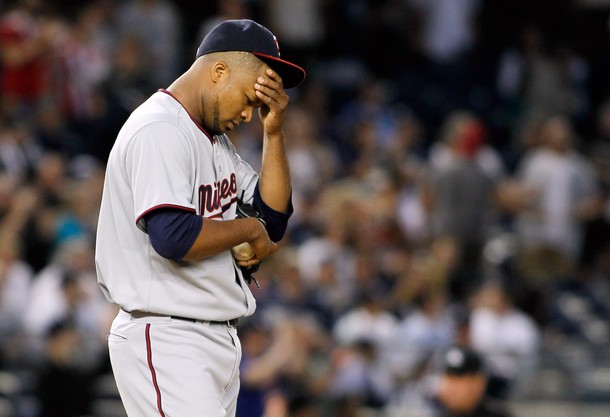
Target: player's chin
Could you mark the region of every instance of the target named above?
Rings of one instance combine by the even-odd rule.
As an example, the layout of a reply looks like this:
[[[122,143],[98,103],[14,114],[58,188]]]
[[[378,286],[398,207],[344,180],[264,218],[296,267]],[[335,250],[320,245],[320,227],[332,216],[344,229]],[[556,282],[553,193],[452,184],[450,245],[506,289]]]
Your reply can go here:
[[[224,129],[223,133],[229,132],[235,129],[236,125],[232,122],[228,122],[224,127]]]
[[[232,126],[229,126],[229,123],[225,124],[216,124],[214,128],[211,132],[214,135],[221,135],[226,133],[231,130],[232,130]]]
[[[233,120],[233,121],[228,122],[227,130],[228,130],[232,131],[237,129],[242,123],[241,121],[237,121]]]

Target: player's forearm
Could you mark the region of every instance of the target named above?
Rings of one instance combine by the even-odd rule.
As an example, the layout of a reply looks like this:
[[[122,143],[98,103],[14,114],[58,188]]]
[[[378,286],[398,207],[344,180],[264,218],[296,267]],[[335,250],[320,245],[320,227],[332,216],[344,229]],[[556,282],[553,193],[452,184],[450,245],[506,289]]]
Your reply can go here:
[[[266,233],[260,222],[254,218],[244,219],[238,219],[226,221],[217,221],[204,218],[202,227],[197,239],[183,258],[186,261],[198,261],[213,256],[222,252],[228,250],[234,246],[244,242],[252,242],[260,239],[262,235]]]
[[[287,157],[282,133],[273,136],[269,135],[265,135],[260,176],[259,181],[259,191],[264,202],[270,207],[279,212],[286,212],[288,208],[291,191],[291,181],[289,165]]]

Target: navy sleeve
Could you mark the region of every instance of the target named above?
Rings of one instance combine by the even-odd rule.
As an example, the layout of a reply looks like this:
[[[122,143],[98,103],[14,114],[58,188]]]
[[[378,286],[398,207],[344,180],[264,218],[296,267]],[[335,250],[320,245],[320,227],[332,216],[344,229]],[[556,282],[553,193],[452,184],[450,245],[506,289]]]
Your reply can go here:
[[[149,213],[144,217],[147,224],[147,229],[151,244],[157,253],[165,258],[173,260],[181,260],[191,248],[200,232],[203,224],[203,219],[199,216],[193,213],[178,209],[158,209]]]
[[[294,210],[293,208],[291,195],[288,206],[288,211],[285,213],[279,212],[266,205],[261,196],[259,190],[257,183],[253,196],[253,206],[265,220],[266,224],[265,226],[271,240],[274,242],[280,241],[283,237],[287,228],[288,221]]]

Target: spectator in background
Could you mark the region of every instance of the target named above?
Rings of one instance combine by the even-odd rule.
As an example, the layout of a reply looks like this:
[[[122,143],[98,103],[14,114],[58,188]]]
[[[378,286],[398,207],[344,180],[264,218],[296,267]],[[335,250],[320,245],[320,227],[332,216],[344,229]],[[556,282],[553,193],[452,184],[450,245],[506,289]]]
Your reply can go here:
[[[153,80],[152,74],[147,70],[151,64],[151,57],[147,55],[143,46],[143,42],[135,35],[127,35],[119,40],[117,45],[113,53],[111,66],[112,70],[104,87],[108,90],[109,95],[118,102],[117,104],[127,112],[131,112],[138,106],[157,88]]]
[[[326,35],[326,25],[324,12],[325,0],[270,0],[264,2],[264,8],[265,20],[283,42],[282,54],[303,63],[307,68],[314,68],[315,62],[313,62],[317,55]]]
[[[298,394],[287,397],[273,393],[269,398],[267,402],[267,408],[263,417],[319,417],[323,415],[323,410],[320,404],[314,396],[303,394]]]
[[[599,248],[587,269],[586,274],[578,275],[561,283],[554,292],[549,306],[551,311],[549,322],[546,327],[554,334],[568,336],[588,345],[595,354],[602,358],[606,357],[606,347],[610,341],[610,243]],[[594,366],[595,359],[592,360]]]
[[[49,417],[82,417],[91,413],[96,369],[91,369],[91,364],[81,355],[82,351],[79,345],[83,342],[82,336],[70,321],[58,321],[51,326],[45,335],[44,350],[42,362],[36,370],[37,383],[35,389],[35,396],[38,402],[40,416]]]
[[[450,296],[450,281],[458,263],[458,247],[455,240],[444,236],[435,239],[426,246],[411,254],[400,277],[396,281],[390,296],[390,309],[400,317],[404,317],[410,313],[416,299],[424,294],[433,293],[449,296],[448,301],[454,302]]]
[[[429,360],[445,350],[454,343],[456,335],[456,320],[447,300],[447,295],[431,288],[421,292],[414,300],[411,311],[402,318],[397,326],[391,345],[393,368],[393,373],[402,377],[415,374],[420,367],[425,365]]]
[[[588,337],[602,346],[606,346],[610,340],[610,306],[610,243],[607,244],[601,248],[596,257],[594,266],[587,280],[584,284],[584,290],[585,296],[589,298],[589,304],[593,313],[597,316],[591,326],[594,331],[589,333]]]
[[[337,175],[340,167],[339,158],[334,148],[329,145],[329,139],[321,135],[317,123],[310,114],[302,107],[294,106],[286,118],[284,131],[291,139],[287,144],[287,154],[291,167],[291,174],[293,186],[294,198],[299,199],[320,192],[324,186],[333,180]]]
[[[0,177],[0,197],[2,204],[0,230],[4,233],[10,235],[20,236],[18,247],[23,257],[23,252],[25,245],[23,232],[23,228],[30,219],[32,213],[36,208],[39,202],[39,197],[34,189],[22,186],[22,184],[10,176],[4,175]]]
[[[63,111],[70,121],[80,121],[91,117],[95,112],[96,88],[108,79],[111,69],[110,53],[114,40],[112,34],[107,27],[107,10],[100,4],[94,2],[80,7],[74,22],[69,27],[67,35],[61,45],[61,58],[63,83],[61,87],[64,94],[62,98]],[[85,141],[89,139],[85,137]]]
[[[23,181],[29,181],[34,178],[43,154],[43,150],[38,142],[34,132],[35,126],[30,117],[19,117],[15,115],[8,115],[5,120],[0,120],[0,172],[10,175],[20,182]]]
[[[280,255],[261,267],[256,275],[261,283],[261,290],[257,295],[257,308],[261,310],[263,316],[294,317],[308,317],[323,327],[333,320],[332,311],[333,306],[321,301],[314,292],[317,286],[308,286],[294,260],[294,252],[289,248],[285,248]]]
[[[57,100],[50,99],[41,101],[37,107],[33,124],[34,135],[43,152],[60,154],[69,159],[75,158],[84,152],[86,148],[86,141],[74,131],[66,114]]]
[[[380,411],[388,402],[393,388],[393,382],[383,352],[380,351],[378,343],[369,337],[364,338],[354,339],[350,344],[342,344],[336,347],[331,354],[332,372],[328,382],[328,396],[332,402],[342,401],[347,399],[354,401],[352,405],[358,409],[366,408]]]
[[[392,105],[392,91],[391,86],[387,81],[369,76],[358,85],[354,98],[347,99],[343,102],[335,117],[338,140],[337,144],[342,164],[348,168],[361,164],[364,165],[374,163],[386,155],[386,151],[394,138],[396,125],[396,115]],[[351,170],[348,170],[344,173],[349,174]]]
[[[436,405],[435,417],[509,417],[513,414],[502,404],[489,398],[486,394],[487,378],[487,372],[485,366],[484,358],[475,351],[470,349],[456,346],[446,350],[442,363],[442,370],[433,395]]]
[[[428,168],[426,163],[410,159],[402,164],[397,178],[399,190],[396,209],[397,224],[401,231],[404,237],[406,242],[416,247],[425,246],[431,237],[431,232],[429,228],[429,202],[426,182],[427,180]]]
[[[459,109],[452,112],[444,119],[438,139],[430,148],[428,158],[432,169],[441,171],[451,166],[456,159],[461,159],[465,151],[473,159],[478,167],[489,177],[495,181],[503,179],[507,173],[502,156],[498,150],[493,147],[487,125],[474,113],[463,109]]]
[[[498,179],[502,174],[502,166],[498,164],[492,168],[485,168],[486,159],[479,156],[487,139],[487,132],[481,121],[471,114],[465,113],[454,113],[447,118],[443,140],[444,149],[439,146],[431,156],[433,160],[429,181],[428,194],[430,213],[430,226],[433,236],[447,236],[455,240],[459,251],[459,261],[452,289],[452,296],[464,299],[481,278],[481,251],[486,241],[498,226],[498,214],[493,202]]]
[[[0,232],[0,368],[4,367],[11,368],[18,364],[23,364],[25,347],[24,316],[31,297],[31,288],[34,274],[32,268],[22,260],[20,235],[12,232],[5,227]]]
[[[313,112],[300,101],[286,116],[287,122],[284,128],[285,132],[291,139],[286,145],[286,153],[290,163],[293,188],[293,201],[295,212],[288,228],[288,238],[300,244],[302,240],[312,236],[312,234],[318,233],[319,229],[315,223],[316,217],[315,204],[319,196],[324,190],[339,174],[341,169],[340,158],[328,137],[314,116]],[[250,146],[254,145],[261,146],[255,136],[251,135],[248,139],[254,138],[255,142],[249,141]],[[244,144],[239,143],[240,150]]]
[[[103,179],[104,171],[94,164],[98,161],[94,161],[91,168],[91,172],[83,173],[84,177],[80,178],[75,178],[71,177],[69,182],[67,183],[63,197],[63,207],[57,216],[54,237],[54,241],[58,245],[72,238],[94,238],[96,231],[99,207],[103,184]],[[73,165],[77,165],[80,160],[75,160]],[[87,157],[80,157],[81,160]]]
[[[588,69],[584,60],[567,52],[566,48],[561,48],[557,43],[540,25],[525,25],[520,29],[518,46],[504,50],[500,58],[497,76],[497,87],[501,98],[511,114],[511,120],[519,127],[536,120],[545,119],[555,114],[565,114],[572,117],[584,112],[589,104],[585,98],[581,96],[579,88],[585,83]]]
[[[0,19],[0,87],[2,94],[0,109],[11,114],[24,106],[30,110],[34,108],[39,100],[53,93],[53,72],[56,67],[55,55],[58,40],[61,36],[62,30],[62,25],[45,15],[43,0],[19,0],[11,2],[12,6]]]
[[[24,324],[31,341],[31,351],[35,354],[39,353],[45,336],[55,323],[59,321],[69,320],[83,338],[80,344],[80,354],[94,361],[106,347],[105,342],[109,317],[116,312],[115,308],[105,300],[97,287],[91,240],[84,237],[68,239],[60,244],[51,262],[35,276],[31,291],[31,298],[24,316]]]
[[[250,319],[240,328],[243,350],[243,356],[240,369],[242,383],[237,406],[237,417],[258,417],[262,415],[271,415],[278,402],[285,403],[291,395],[310,395],[314,389],[314,378],[310,376],[311,357],[317,346],[326,346],[324,335],[318,332],[315,325],[300,316],[293,315],[267,315],[265,320]]]
[[[217,25],[226,20],[243,19],[253,19],[250,2],[250,0],[215,0],[215,6],[216,10],[214,14],[204,19],[200,24],[195,38],[197,42],[202,39]],[[196,50],[199,45],[198,43],[192,48]],[[279,36],[283,39],[282,46],[285,42],[283,36]],[[278,31],[273,28],[275,33]]]
[[[42,155],[36,167],[35,178],[23,188],[35,196],[36,204],[22,214],[26,218],[21,232],[24,239],[24,258],[37,272],[46,267],[51,258],[51,254],[56,248],[57,219],[63,208],[65,188],[67,184],[67,161],[61,154],[48,152]]]
[[[324,188],[322,194],[317,197],[314,208],[316,215],[315,219],[317,232],[303,241],[296,249],[296,257],[301,274],[307,285],[314,289],[321,284],[322,288],[315,290],[323,298],[332,299],[336,309],[342,310],[351,305],[356,290],[353,280],[356,263],[353,236],[354,222],[359,205],[355,198],[359,192],[358,188],[349,184],[333,183]],[[325,295],[328,290],[329,294]]]
[[[334,340],[341,345],[351,345],[361,340],[365,340],[371,343],[375,348],[381,352],[385,352],[388,348],[388,344],[396,329],[397,323],[395,316],[385,309],[381,294],[375,293],[368,291],[363,291],[352,308],[348,310],[338,317],[332,330]]]
[[[156,88],[165,88],[176,78],[182,68],[182,64],[187,61],[182,59],[182,38],[183,34],[181,30],[182,18],[175,6],[172,2],[165,0],[128,0],[120,4],[116,14],[116,19],[119,34],[121,38],[135,36],[141,44],[144,54],[150,58],[150,64],[149,71],[152,77],[152,81]]]
[[[237,405],[236,417],[257,417],[264,414],[266,398],[272,390],[277,388],[277,383],[280,378],[282,368],[286,365],[289,360],[292,347],[286,344],[291,335],[280,335],[280,338],[273,340],[273,332],[267,324],[247,322],[240,327],[240,337],[242,345],[242,361],[240,367],[242,383]]]
[[[320,407],[315,398],[310,396],[304,395],[299,395],[291,397],[287,403],[286,411],[286,417],[318,417],[322,415]]]
[[[482,2],[478,0],[439,0],[435,1],[419,0],[408,0],[404,3],[409,7],[411,12],[416,14],[419,27],[419,31],[414,38],[419,40],[419,49],[425,60],[425,69],[423,75],[429,91],[424,97],[429,103],[433,110],[438,113],[437,118],[443,118],[448,112],[465,105],[464,99],[467,95],[470,83],[472,55],[476,42],[476,21]]]
[[[333,398],[352,396],[362,401],[362,406],[377,408],[385,406],[393,389],[393,380],[390,370],[391,364],[390,360],[393,354],[391,342],[397,327],[396,317],[385,308],[383,292],[367,289],[362,292],[351,308],[338,316],[331,330],[333,341],[338,348],[335,353],[336,357],[334,370],[329,389]]]
[[[472,299],[470,319],[468,325],[470,346],[481,354],[488,366],[489,378],[487,393],[491,396],[500,399],[507,399],[513,396],[521,394],[525,383],[538,364],[542,337],[541,330],[531,317],[516,306],[504,283],[497,281],[486,281]]]
[[[573,272],[582,249],[583,239],[583,222],[590,217],[599,196],[598,181],[592,165],[576,148],[576,135],[569,119],[562,116],[555,116],[545,120],[540,133],[540,144],[527,150],[519,162],[515,178],[502,185],[498,200],[503,207],[515,214],[515,228],[521,249],[519,257],[523,273],[531,286],[544,285],[566,277]]]
[[[420,14],[421,30],[421,48],[428,59],[435,64],[449,64],[463,60],[466,54],[471,51],[475,43],[475,19],[480,7],[479,0],[443,0],[432,3],[424,0],[410,0],[406,2],[411,9]]]
[[[586,148],[585,157],[590,160],[595,170],[600,189],[599,198],[596,205],[593,201],[591,217],[586,219],[584,240],[580,260],[581,265],[585,270],[593,267],[597,256],[610,241],[610,97],[597,112],[595,135]]]
[[[453,301],[449,295],[449,275],[456,260],[454,242],[447,239],[438,239],[432,243],[427,250],[421,250],[413,255],[407,270],[395,287],[392,296],[392,306],[398,317],[399,321],[391,339],[390,349],[393,353],[390,358],[392,372],[397,381],[402,392],[412,390],[428,372],[429,362],[455,341],[457,328]],[[399,397],[398,405],[403,402]]]
[[[425,188],[425,179],[428,173],[429,167],[424,155],[424,126],[417,116],[407,107],[401,108],[397,105],[396,110],[395,128],[392,135],[389,139],[388,144],[383,150],[383,159],[381,163],[385,166],[390,176],[394,178],[397,193],[394,217],[401,231],[405,241],[415,246],[423,245],[429,238],[428,223],[428,214],[424,206]]]
[[[339,274],[334,261],[330,257],[322,260],[319,266],[316,282],[306,283],[312,304],[318,306],[318,310],[323,318],[321,323],[328,331],[332,328],[338,316],[345,312],[353,303],[353,296],[352,291],[341,285]]]

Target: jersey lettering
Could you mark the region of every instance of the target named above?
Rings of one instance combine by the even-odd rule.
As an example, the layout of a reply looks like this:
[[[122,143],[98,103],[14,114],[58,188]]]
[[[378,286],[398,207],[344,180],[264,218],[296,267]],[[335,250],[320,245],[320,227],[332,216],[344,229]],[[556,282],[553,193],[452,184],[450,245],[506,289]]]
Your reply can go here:
[[[234,172],[229,179],[225,178],[211,184],[203,184],[199,186],[199,211],[203,216],[210,215],[216,215],[219,209],[223,211],[235,200],[234,198],[237,193],[236,176]],[[229,204],[223,204],[223,202],[227,202],[227,199]]]

